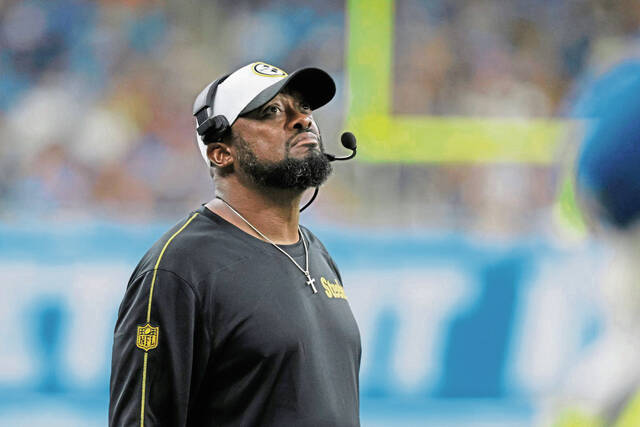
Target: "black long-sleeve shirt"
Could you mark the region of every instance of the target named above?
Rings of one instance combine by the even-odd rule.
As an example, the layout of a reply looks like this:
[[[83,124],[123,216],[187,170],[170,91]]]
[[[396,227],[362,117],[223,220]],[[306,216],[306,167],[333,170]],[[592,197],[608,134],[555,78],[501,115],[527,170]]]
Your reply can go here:
[[[346,427],[359,426],[358,376],[361,353],[359,332],[348,303],[338,269],[322,244],[310,231],[301,228],[308,243],[310,272],[319,293],[313,294],[303,273],[283,254],[271,245],[245,233],[202,206],[164,235],[145,255],[133,272],[118,314],[113,347],[109,417],[110,426],[273,426]],[[305,259],[303,243],[281,246],[304,268]]]

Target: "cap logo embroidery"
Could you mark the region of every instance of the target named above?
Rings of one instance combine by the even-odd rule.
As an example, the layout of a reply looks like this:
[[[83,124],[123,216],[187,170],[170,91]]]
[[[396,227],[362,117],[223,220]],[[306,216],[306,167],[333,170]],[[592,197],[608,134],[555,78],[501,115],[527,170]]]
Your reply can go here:
[[[159,327],[154,327],[147,323],[146,325],[137,327],[137,333],[136,346],[142,350],[147,351],[156,348],[158,344]]]
[[[271,77],[283,77],[288,75],[287,73],[277,67],[271,65],[266,63],[258,62],[253,65],[252,69],[255,73],[262,76]]]

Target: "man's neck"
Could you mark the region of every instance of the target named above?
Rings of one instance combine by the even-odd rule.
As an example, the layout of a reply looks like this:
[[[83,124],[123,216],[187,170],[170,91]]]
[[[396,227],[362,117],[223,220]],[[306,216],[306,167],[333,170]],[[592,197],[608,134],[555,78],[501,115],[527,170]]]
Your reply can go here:
[[[206,207],[245,232],[262,240],[265,240],[249,226],[218,197],[225,201],[252,225],[276,244],[292,244],[298,242],[299,206],[302,195],[300,190],[261,189],[236,186],[232,189],[217,187],[216,198],[207,203]]]

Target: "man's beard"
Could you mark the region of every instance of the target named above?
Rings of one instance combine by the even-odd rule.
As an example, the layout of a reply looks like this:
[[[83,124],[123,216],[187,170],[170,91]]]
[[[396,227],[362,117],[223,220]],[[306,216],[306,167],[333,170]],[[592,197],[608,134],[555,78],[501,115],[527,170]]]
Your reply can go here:
[[[282,189],[293,189],[304,190],[311,187],[317,187],[326,181],[332,171],[332,167],[328,159],[323,152],[321,139],[319,142],[320,150],[311,150],[304,158],[294,158],[288,157],[289,149],[286,150],[286,158],[280,161],[273,162],[269,161],[260,161],[245,141],[241,138],[234,138],[233,143],[237,145],[238,160],[238,167],[244,171],[256,184],[266,187]]]

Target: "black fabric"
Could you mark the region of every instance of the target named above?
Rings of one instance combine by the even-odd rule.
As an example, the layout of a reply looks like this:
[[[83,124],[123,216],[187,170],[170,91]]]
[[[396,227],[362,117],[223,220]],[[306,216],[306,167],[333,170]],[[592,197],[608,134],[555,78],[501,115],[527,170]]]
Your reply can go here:
[[[141,426],[142,388],[145,351],[136,346],[137,327],[146,325],[150,288],[154,282],[149,324],[159,328],[156,348],[147,350],[144,426],[271,426],[348,427],[359,426],[358,376],[361,352],[359,331],[347,300],[343,298],[340,273],[321,242],[308,230],[302,229],[309,246],[310,271],[319,293],[313,294],[302,272],[286,257],[271,245],[249,235],[202,207],[167,232],[145,255],[133,273],[120,308],[115,329],[112,363],[109,418],[110,426]],[[304,267],[304,247],[300,243],[281,246]],[[159,255],[166,243],[195,214],[195,218],[171,240],[154,272]]]

